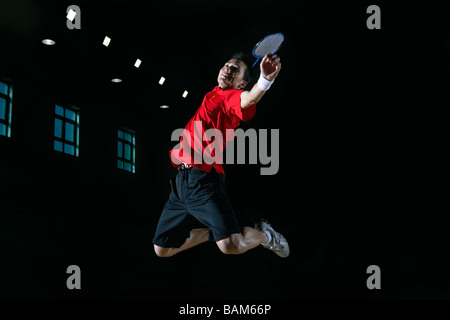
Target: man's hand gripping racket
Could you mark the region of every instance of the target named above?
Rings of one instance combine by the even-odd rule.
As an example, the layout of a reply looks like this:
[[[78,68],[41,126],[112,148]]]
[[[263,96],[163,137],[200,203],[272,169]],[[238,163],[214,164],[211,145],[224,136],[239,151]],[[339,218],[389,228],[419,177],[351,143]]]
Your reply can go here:
[[[277,76],[281,69],[281,64],[280,59],[277,55],[267,54],[266,54],[262,60],[260,66],[260,70],[263,77],[270,81],[273,81]]]
[[[281,33],[275,33],[265,37],[256,44],[254,48],[252,53],[255,58],[257,58],[253,66],[262,58],[260,65],[261,76],[258,82],[258,86],[262,91],[267,91],[279,73],[281,69],[281,64],[280,59],[275,53],[279,49],[281,45],[284,40],[284,35]]]

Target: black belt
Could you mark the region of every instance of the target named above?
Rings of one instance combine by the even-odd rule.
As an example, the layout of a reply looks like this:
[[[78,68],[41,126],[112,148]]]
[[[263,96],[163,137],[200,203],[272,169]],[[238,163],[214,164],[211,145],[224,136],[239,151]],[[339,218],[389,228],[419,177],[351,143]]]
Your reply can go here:
[[[187,164],[183,162],[178,166],[179,171],[180,170],[190,169],[192,166]]]

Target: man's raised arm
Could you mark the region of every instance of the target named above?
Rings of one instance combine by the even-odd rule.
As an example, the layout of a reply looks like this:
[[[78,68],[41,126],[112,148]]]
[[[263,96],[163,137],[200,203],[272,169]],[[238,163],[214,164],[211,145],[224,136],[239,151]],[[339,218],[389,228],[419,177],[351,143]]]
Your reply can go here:
[[[261,73],[258,81],[253,87],[250,91],[243,91],[241,94],[241,108],[244,109],[254,104],[258,103],[267,90],[268,90],[280,71],[281,69],[281,65],[280,58],[275,55],[266,55],[262,60],[260,64],[260,69]]]

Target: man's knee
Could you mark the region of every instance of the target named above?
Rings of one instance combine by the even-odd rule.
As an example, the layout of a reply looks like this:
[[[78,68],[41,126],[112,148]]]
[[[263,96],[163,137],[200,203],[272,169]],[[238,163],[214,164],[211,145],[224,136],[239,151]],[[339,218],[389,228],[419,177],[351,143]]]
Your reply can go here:
[[[241,246],[230,238],[226,238],[226,239],[221,240],[217,243],[220,250],[225,254],[234,254],[234,255],[243,253]]]
[[[154,246],[154,250],[157,256],[160,257],[169,257],[173,256],[173,254],[171,248],[165,248],[155,245]]]

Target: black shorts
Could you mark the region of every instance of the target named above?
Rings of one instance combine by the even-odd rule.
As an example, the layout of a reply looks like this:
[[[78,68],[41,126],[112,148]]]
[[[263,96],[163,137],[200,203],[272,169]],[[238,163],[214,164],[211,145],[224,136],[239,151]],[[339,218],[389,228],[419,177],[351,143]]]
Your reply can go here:
[[[166,248],[178,248],[189,238],[191,230],[197,227],[199,221],[202,225],[210,228],[209,240],[215,241],[235,233],[240,233],[241,229],[229,200],[225,192],[225,178],[223,174],[219,174],[213,169],[208,173],[193,167],[186,169],[180,169],[176,177],[170,181],[171,187],[171,192],[160,217],[153,242],[155,245]]]

